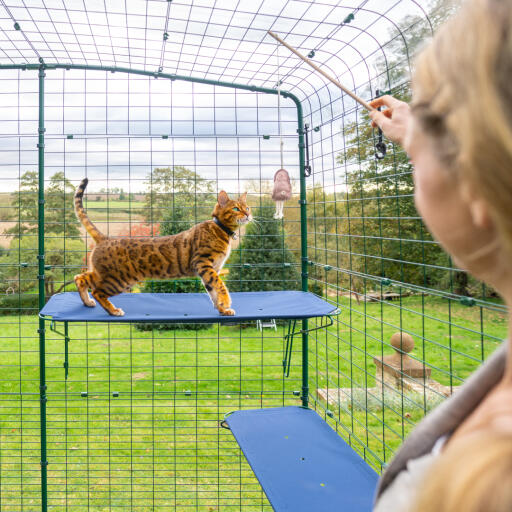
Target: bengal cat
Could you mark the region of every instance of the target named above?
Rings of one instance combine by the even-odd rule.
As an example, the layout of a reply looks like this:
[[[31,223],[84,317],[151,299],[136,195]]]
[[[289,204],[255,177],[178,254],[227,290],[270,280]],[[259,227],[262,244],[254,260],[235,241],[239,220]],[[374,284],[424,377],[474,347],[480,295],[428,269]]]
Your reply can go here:
[[[246,192],[236,200],[230,199],[225,191],[220,192],[212,214],[213,219],[202,222],[185,231],[175,235],[140,239],[134,238],[110,238],[101,233],[89,219],[84,209],[82,198],[89,179],[84,178],[75,193],[75,210],[78,218],[96,243],[89,259],[88,271],[73,277],[83,302],[87,307],[94,307],[97,301],[110,315],[124,316],[123,310],[114,306],[109,300],[110,297],[129,290],[134,284],[148,278],[165,279],[194,276],[200,277],[214,305],[222,315],[234,315],[235,311],[231,307],[231,299],[227,288],[218,275],[230,252],[232,238],[236,236],[234,230],[239,226],[252,220],[250,209],[246,202]],[[89,296],[89,288],[95,300]]]

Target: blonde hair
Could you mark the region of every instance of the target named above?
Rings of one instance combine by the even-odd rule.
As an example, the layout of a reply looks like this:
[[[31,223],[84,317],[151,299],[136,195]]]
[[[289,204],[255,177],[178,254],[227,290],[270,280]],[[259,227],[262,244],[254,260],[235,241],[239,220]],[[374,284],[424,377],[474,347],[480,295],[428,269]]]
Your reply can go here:
[[[512,508],[512,434],[489,431],[465,437],[450,443],[430,470],[411,510],[415,512],[510,512]]]
[[[452,170],[460,181],[465,183],[489,204],[491,215],[508,250],[512,250],[512,2],[508,0],[468,0],[455,16],[440,29],[429,46],[418,56],[413,81],[413,114],[421,129],[434,139],[440,160]]]

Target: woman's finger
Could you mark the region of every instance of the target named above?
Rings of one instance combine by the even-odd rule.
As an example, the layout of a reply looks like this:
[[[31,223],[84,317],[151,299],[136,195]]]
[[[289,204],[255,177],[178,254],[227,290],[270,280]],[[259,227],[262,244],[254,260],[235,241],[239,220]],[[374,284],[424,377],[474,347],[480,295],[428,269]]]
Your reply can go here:
[[[388,107],[388,108],[392,109],[396,107],[402,103],[401,101],[389,95],[386,95],[379,97],[369,102],[369,103],[372,107],[377,108],[384,106]]]
[[[410,116],[410,109],[409,104],[387,95],[376,99],[369,103],[375,108],[383,107],[388,107],[381,111],[377,110],[372,110],[369,114],[372,121],[372,126],[377,125],[382,131],[386,137],[395,142],[402,144],[406,133]]]
[[[393,111],[390,109],[385,109],[387,110],[378,111],[388,118],[392,119]],[[371,113],[370,116],[371,118]]]
[[[371,124],[372,127],[374,128],[378,128],[378,125],[374,122],[376,121],[372,121]],[[386,117],[390,117],[389,115],[385,114],[386,115],[388,116]]]
[[[391,111],[390,110],[384,111],[376,111],[378,110],[370,112],[370,116],[372,120],[372,126],[377,126],[383,130],[384,130],[386,124],[390,122],[391,115]]]

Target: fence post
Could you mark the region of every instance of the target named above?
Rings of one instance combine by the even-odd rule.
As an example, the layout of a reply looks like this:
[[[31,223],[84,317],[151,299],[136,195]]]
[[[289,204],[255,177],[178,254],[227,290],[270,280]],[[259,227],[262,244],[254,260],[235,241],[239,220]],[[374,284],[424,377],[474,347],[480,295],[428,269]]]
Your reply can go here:
[[[307,213],[305,161],[305,145],[303,116],[302,105],[299,99],[293,95],[288,93],[288,96],[295,102],[297,109],[299,144],[300,199],[299,201],[300,207],[301,243],[301,277],[302,291],[308,292],[308,262],[307,239]],[[301,397],[303,406],[308,407],[309,388],[308,361],[308,319],[302,321],[302,390]]]
[[[38,133],[38,247],[38,288],[39,310],[43,308],[45,304],[45,263],[44,259],[45,255],[44,238],[44,206],[45,202],[44,195],[44,135],[45,131],[44,124],[44,82],[46,65],[41,61],[39,68],[39,110]],[[46,423],[46,404],[47,400],[46,391],[45,366],[45,320],[39,317],[39,359],[40,381],[40,425],[41,473],[41,511],[47,512],[47,468]]]

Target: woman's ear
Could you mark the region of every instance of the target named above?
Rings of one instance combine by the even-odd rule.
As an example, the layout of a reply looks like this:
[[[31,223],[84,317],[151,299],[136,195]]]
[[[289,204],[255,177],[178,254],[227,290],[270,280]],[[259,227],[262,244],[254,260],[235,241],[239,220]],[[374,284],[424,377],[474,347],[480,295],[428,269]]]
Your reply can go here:
[[[486,201],[479,199],[477,200],[473,200],[470,204],[470,209],[474,224],[480,228],[488,229],[489,228],[494,227],[494,223],[490,214],[488,205]]]
[[[488,203],[477,195],[469,185],[463,185],[461,189],[463,199],[466,201],[470,212],[473,223],[477,228],[485,229],[494,228],[494,223],[490,213],[490,209]]]

